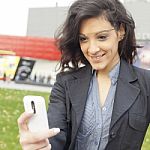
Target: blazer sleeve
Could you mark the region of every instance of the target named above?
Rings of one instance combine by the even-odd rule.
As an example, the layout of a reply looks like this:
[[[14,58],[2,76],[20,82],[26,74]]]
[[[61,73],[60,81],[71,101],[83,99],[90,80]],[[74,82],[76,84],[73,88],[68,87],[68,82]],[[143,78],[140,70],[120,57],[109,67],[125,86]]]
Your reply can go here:
[[[50,97],[50,101],[48,111],[48,115],[49,127],[52,128],[60,128],[60,133],[54,137],[50,138],[49,140],[52,146],[52,149],[55,150],[64,150],[66,145],[67,135],[67,117],[66,106],[65,85],[61,78],[61,76],[59,73],[56,78],[56,81],[52,89]]]

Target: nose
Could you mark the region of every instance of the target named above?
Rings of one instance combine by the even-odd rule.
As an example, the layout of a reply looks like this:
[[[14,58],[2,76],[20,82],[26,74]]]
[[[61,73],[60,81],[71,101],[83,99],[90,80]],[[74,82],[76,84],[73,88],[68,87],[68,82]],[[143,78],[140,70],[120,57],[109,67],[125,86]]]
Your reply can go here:
[[[96,42],[91,42],[89,43],[88,52],[93,55],[95,55],[99,50],[100,52],[100,49],[98,45],[97,46]]]

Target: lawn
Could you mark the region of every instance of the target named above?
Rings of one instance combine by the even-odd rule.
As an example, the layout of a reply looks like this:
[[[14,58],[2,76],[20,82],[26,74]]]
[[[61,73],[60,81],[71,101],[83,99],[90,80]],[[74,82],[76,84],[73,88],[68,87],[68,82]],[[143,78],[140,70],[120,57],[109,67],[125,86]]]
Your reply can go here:
[[[0,89],[0,150],[21,150],[21,148],[18,141],[18,134],[17,119],[19,115],[23,112],[23,104],[22,100],[25,95],[40,95],[46,98],[46,103],[48,103],[49,93],[37,92],[26,91],[16,90],[4,89]]]
[[[47,105],[48,103],[49,93],[37,92],[26,91],[16,90],[4,89],[0,89],[0,150],[21,150],[18,140],[19,139],[18,134],[17,119],[19,115],[23,112],[23,105],[22,100],[25,95],[40,95],[45,97]],[[142,150],[150,150],[150,127],[145,138]]]

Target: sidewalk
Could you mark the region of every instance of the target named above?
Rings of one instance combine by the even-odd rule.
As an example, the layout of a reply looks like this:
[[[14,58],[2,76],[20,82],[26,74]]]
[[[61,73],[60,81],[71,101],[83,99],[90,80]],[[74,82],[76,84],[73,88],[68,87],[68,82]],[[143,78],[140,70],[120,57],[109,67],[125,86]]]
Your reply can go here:
[[[21,84],[19,83],[20,84],[13,82],[15,81],[6,82],[8,81],[0,81],[0,88],[16,89],[19,90],[26,90],[33,91],[46,92],[50,93],[51,91],[51,87],[48,87],[36,85]]]

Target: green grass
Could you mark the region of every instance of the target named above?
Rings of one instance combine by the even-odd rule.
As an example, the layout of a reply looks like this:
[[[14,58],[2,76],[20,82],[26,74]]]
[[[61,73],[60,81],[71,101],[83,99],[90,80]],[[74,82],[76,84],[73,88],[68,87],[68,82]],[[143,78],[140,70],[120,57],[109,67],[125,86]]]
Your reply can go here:
[[[37,92],[26,91],[16,90],[4,89],[0,89],[0,150],[21,150],[21,148],[18,141],[19,138],[18,133],[17,119],[22,112],[24,111],[23,107],[23,103],[22,100],[25,95],[40,95],[42,96],[46,99],[46,103],[48,103],[49,93]]]
[[[142,148],[142,150],[150,150],[150,125],[149,128],[146,134]]]
[[[23,107],[23,103],[22,100],[25,95],[39,95],[43,96],[46,100],[47,105],[48,103],[49,93],[37,92],[26,91],[16,90],[4,89],[0,89],[0,150],[21,150],[20,144],[19,143],[18,128],[17,123],[17,119],[22,112],[24,111]],[[145,138],[142,150],[150,150],[150,127]]]

